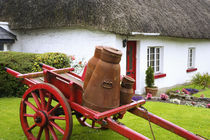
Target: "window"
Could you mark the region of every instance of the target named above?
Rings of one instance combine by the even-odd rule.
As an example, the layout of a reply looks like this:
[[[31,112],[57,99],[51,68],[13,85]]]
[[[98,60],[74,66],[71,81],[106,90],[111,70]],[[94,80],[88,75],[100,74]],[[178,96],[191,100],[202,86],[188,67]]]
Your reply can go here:
[[[1,42],[0,45],[0,51],[4,51],[4,46]]]
[[[195,48],[189,48],[188,51],[188,69],[195,68]]]
[[[147,67],[151,66],[153,69],[155,74],[156,73],[160,73],[161,71],[161,47],[149,47],[147,50]]]

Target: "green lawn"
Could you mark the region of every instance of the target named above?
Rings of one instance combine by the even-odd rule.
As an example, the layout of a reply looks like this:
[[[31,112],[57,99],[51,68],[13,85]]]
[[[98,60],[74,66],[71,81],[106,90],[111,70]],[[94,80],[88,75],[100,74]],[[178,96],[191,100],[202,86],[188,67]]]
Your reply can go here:
[[[200,92],[197,93],[192,96],[199,97],[203,94],[204,94],[204,97],[210,98],[210,88],[201,89],[203,88],[200,86],[192,85],[194,84],[190,84],[188,85],[184,85],[178,86],[168,90],[169,91],[174,91],[178,90],[182,91],[183,88],[191,88],[198,89]]]
[[[210,131],[209,127],[210,117],[210,109],[201,108],[181,105],[170,104],[155,102],[147,102],[145,106],[149,111],[176,124],[190,131],[204,136],[210,139]],[[0,140],[27,140],[22,130],[19,119],[19,108],[20,98],[0,98]],[[96,130],[84,127],[79,124],[75,118],[73,118],[74,123],[73,127],[73,131],[71,139],[76,140],[95,140],[118,139],[116,140],[127,139],[120,135],[110,130]],[[127,113],[121,122],[127,126],[148,137],[152,139],[152,136],[149,127],[148,122],[129,113]],[[155,125],[152,125],[153,129],[155,135],[157,140],[176,140],[183,139]]]
[[[193,96],[198,97],[200,97],[203,93],[204,97],[209,98],[210,98],[210,89],[206,89],[206,90],[198,92],[198,93],[193,95]]]
[[[197,86],[192,84],[185,84],[187,85],[183,85],[177,86],[168,90],[169,91],[173,91],[180,90],[180,91],[184,88],[192,88],[200,90],[202,90],[202,87],[201,86]]]

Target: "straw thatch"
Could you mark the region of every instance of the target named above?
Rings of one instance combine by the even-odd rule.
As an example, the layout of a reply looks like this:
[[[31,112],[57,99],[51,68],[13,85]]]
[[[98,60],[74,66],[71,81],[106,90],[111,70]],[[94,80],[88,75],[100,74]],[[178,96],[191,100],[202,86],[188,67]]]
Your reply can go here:
[[[159,33],[163,36],[181,37],[188,38],[210,38],[210,0],[0,0],[0,21],[8,21],[10,24],[12,29],[26,29],[47,28],[70,27],[86,27],[113,32],[119,34],[129,34],[132,32]]]

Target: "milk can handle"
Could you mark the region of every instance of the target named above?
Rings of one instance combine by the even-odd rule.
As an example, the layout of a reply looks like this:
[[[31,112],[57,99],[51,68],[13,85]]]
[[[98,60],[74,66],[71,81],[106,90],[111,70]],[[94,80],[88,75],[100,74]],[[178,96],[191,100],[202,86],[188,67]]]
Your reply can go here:
[[[105,88],[109,89],[113,88],[113,85],[111,81],[108,81],[104,80],[102,84],[102,87]]]

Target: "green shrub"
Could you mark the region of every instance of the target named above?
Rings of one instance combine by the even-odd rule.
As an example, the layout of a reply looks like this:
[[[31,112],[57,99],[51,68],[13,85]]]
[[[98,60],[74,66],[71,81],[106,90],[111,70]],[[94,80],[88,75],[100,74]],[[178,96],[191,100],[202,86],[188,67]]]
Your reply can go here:
[[[154,71],[152,67],[151,66],[147,68],[149,69],[146,70],[146,80],[145,78],[146,86],[149,87],[154,87]]]
[[[193,77],[191,81],[192,83],[198,86],[204,87],[202,88],[204,89],[210,85],[210,75],[208,73],[204,73],[202,76],[200,73],[198,73],[194,76]]]
[[[8,74],[4,69],[4,67],[8,67],[14,70],[24,74],[25,73],[29,73],[35,71],[41,71],[41,68],[39,67],[39,63],[44,63],[57,68],[69,67],[70,66],[69,61],[70,61],[68,57],[64,54],[60,53],[55,53],[35,54],[31,53],[11,52],[0,52],[0,67],[1,65],[0,74],[0,97],[7,97],[14,96],[21,97],[27,88],[27,86],[25,86],[16,78]]]
[[[22,84],[18,79],[8,74],[4,69],[4,67],[8,67],[12,69],[21,73],[27,73],[32,71],[31,69],[33,66],[33,61],[36,55],[36,54],[29,53],[11,52],[0,52],[0,97],[8,96],[6,97],[12,96],[16,96],[20,97],[25,91],[28,88]]]
[[[43,63],[51,66],[57,68],[61,68],[70,67],[70,60],[66,54],[60,53],[45,53],[41,55],[37,55],[34,60],[34,63],[35,61],[33,68],[31,69],[35,72],[39,71],[43,71],[42,70],[39,65],[39,63]]]

